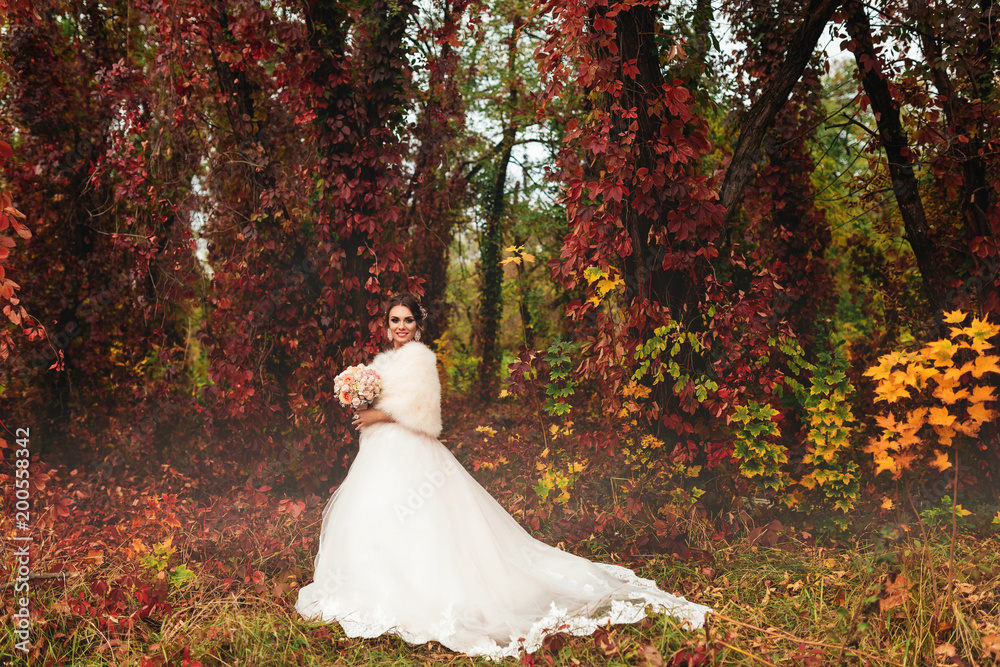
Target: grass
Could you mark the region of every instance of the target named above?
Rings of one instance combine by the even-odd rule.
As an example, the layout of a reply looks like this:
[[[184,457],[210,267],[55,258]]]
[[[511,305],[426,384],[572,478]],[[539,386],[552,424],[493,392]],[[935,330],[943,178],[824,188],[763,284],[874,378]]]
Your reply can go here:
[[[66,580],[31,581],[31,652],[26,656],[12,649],[16,640],[11,622],[0,625],[0,664],[180,666],[496,664],[452,653],[439,645],[412,646],[390,635],[368,640],[347,638],[338,626],[302,622],[294,608],[298,587],[310,581],[321,512],[328,498],[310,494],[292,499],[246,486],[211,493],[179,472],[150,477],[123,472],[112,480],[39,465],[51,475],[46,486],[34,489],[32,572],[69,572]],[[653,554],[620,558],[638,536],[656,534],[654,504],[623,524],[615,544],[600,536],[584,541],[561,536],[579,555],[629,566],[669,591],[717,611],[705,631],[687,632],[668,616],[656,615],[638,624],[613,627],[585,637],[556,637],[522,663],[544,665],[802,665],[889,665],[912,667],[941,664],[986,665],[1000,660],[1000,535],[983,521],[962,523],[952,556],[950,517],[927,511],[923,522],[879,530],[877,524],[890,518],[886,512],[856,517],[872,525],[825,548],[801,530],[784,525],[753,542],[739,535],[724,542],[714,540],[715,526],[701,515],[678,513],[674,521],[694,549],[689,559]],[[501,502],[525,507],[517,495],[532,494],[529,474],[514,485],[514,471],[483,469],[479,477],[507,482]],[[467,425],[453,427],[456,449],[477,458],[476,439],[490,452],[498,443]],[[10,558],[0,559],[0,586],[14,583],[14,570]],[[0,533],[15,535],[10,513],[0,510]],[[14,596],[4,594],[1,612],[9,619],[15,611]],[[991,517],[997,508],[971,506],[974,518]],[[604,508],[597,499],[575,511],[583,516]],[[535,471],[537,460],[517,459],[517,467]]]
[[[1000,632],[1000,543],[995,536],[980,540],[964,534],[956,545],[954,599],[943,601],[948,571],[948,541],[925,544],[914,538],[876,548],[862,541],[835,550],[813,547],[791,539],[768,548],[740,542],[714,549],[706,562],[680,562],[664,556],[645,557],[639,573],[655,580],[664,588],[711,607],[718,612],[706,631],[685,632],[670,618],[659,614],[637,625],[614,627],[594,636],[557,638],[525,662],[552,665],[698,664],[737,665],[885,665],[984,664],[990,660],[989,637]],[[95,581],[115,578],[118,565],[98,566],[64,583],[42,582],[32,588],[32,606],[41,612],[33,622],[34,664],[109,665],[335,665],[496,664],[455,654],[434,643],[414,647],[392,636],[360,640],[345,637],[338,626],[304,623],[293,610],[296,587],[274,594],[272,588],[225,582],[224,572],[194,565],[195,576],[168,589],[172,611],[111,636],[90,615],[70,610],[70,600],[98,598]],[[15,642],[9,623],[4,625],[0,656]],[[308,549],[300,548],[296,557],[308,561]],[[952,653],[964,662],[945,663]]]

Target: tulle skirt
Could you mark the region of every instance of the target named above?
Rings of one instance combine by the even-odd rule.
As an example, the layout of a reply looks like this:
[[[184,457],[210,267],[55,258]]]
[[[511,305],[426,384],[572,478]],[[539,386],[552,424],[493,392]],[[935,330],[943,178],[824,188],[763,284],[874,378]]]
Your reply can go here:
[[[307,621],[338,622],[349,637],[374,637],[391,632],[416,645],[433,640],[457,652],[498,659],[536,650],[546,635],[559,632],[581,635],[592,633],[599,625],[636,622],[645,616],[647,606],[671,614],[694,629],[701,627],[709,608],[659,590],[655,583],[619,566],[595,563],[549,546],[533,538],[477,483],[440,441],[389,421],[362,428],[359,452],[347,476],[324,509],[313,582],[301,588],[295,608]]]

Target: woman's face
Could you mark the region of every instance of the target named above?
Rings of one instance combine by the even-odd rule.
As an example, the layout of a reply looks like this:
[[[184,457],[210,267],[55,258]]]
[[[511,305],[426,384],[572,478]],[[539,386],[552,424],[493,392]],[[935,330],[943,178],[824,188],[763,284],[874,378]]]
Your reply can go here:
[[[389,312],[389,328],[395,348],[397,349],[407,342],[413,339],[417,329],[417,323],[408,307],[401,305],[396,305]]]

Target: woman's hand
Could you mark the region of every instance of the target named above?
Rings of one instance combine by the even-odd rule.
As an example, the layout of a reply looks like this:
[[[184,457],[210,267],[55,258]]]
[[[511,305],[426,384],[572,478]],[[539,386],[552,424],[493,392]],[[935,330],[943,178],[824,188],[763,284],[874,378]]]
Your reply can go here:
[[[357,429],[384,421],[392,421],[388,414],[378,409],[360,409],[355,414],[352,423]]]

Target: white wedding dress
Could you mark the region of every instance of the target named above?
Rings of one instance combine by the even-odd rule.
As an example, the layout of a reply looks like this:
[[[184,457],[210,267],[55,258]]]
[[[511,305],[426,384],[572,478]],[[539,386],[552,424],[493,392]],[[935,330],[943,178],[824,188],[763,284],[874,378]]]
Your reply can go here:
[[[295,608],[307,621],[338,622],[349,637],[373,637],[392,632],[414,645],[434,640],[457,652],[497,659],[537,650],[545,636],[559,631],[584,636],[603,624],[636,622],[645,616],[647,606],[671,614],[694,629],[702,626],[709,608],[659,590],[653,581],[638,577],[625,567],[595,563],[535,540],[475,480],[437,438],[441,431],[440,389],[434,352],[422,344],[413,341],[378,355],[371,364],[383,378],[382,393],[371,406],[387,412],[395,420],[362,427],[359,452],[346,477],[324,508],[313,582],[301,588]]]

